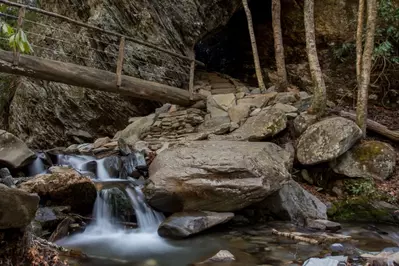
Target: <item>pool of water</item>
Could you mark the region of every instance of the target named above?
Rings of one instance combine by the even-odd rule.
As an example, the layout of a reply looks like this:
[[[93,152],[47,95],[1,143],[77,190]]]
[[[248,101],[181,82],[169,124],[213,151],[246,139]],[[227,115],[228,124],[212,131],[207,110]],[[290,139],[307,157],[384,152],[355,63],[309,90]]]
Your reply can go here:
[[[184,240],[172,241],[160,238],[156,233],[149,233],[133,231],[129,233],[123,232],[119,234],[100,235],[87,238],[86,244],[81,241],[75,247],[73,242],[69,243],[71,247],[78,248],[90,256],[88,260],[80,261],[76,264],[89,266],[100,265],[175,266],[184,266],[203,261],[222,249],[229,250],[235,257],[236,261],[228,263],[216,263],[208,265],[271,265],[275,266],[290,265],[302,265],[303,262],[312,257],[322,257],[331,253],[329,245],[313,245],[273,235],[270,229],[275,228],[281,231],[301,230],[288,223],[280,222],[248,227],[220,227],[201,235]],[[344,224],[340,234],[351,235],[354,241],[342,244],[346,250],[341,254],[347,255],[356,262],[360,252],[380,252],[385,248],[398,247],[399,241],[399,228],[383,225],[371,226],[367,224],[361,225]],[[355,263],[352,265],[363,265]]]

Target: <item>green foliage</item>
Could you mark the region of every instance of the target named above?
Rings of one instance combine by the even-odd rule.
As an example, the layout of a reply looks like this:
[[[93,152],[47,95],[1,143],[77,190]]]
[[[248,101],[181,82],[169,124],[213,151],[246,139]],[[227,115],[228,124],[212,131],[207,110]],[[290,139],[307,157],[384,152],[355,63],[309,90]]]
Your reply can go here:
[[[381,0],[378,11],[379,19],[379,24],[376,30],[375,40],[374,59],[376,60],[381,57],[383,57],[391,63],[395,64],[399,64],[399,8],[395,7],[392,0]]]
[[[386,63],[399,64],[399,8],[395,7],[392,0],[381,0],[379,4],[378,13],[378,25],[376,29],[375,40],[375,46],[372,60],[377,61],[382,58],[388,62]],[[332,46],[332,51],[335,59],[342,62],[355,58],[356,50],[355,42],[346,42]]]
[[[8,38],[8,43],[9,47],[13,49],[15,51],[19,50],[18,51],[22,53],[29,53],[33,52],[33,49],[26,36],[25,32],[21,29],[14,31],[13,27],[12,27],[7,23],[3,21],[0,24],[1,34],[7,38]]]
[[[363,196],[373,198],[375,197],[377,192],[376,191],[375,185],[373,180],[363,179],[349,179],[344,181],[344,185],[346,190],[350,195],[359,196]]]

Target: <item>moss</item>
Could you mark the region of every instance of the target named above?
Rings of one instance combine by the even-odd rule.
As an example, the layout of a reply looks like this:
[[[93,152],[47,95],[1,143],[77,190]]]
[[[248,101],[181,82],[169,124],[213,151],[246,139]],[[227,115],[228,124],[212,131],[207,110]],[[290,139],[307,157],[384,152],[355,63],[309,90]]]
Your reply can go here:
[[[375,141],[368,141],[356,146],[352,151],[354,158],[360,162],[367,162],[372,160],[378,156],[383,154],[385,148],[386,149],[387,148],[386,144],[381,142]]]
[[[328,215],[330,219],[335,221],[342,222],[370,222],[393,223],[397,223],[390,213],[390,211],[385,209],[378,209],[373,206],[373,201],[370,201],[370,198],[366,197],[350,197],[340,201],[334,203],[328,211]]]
[[[272,135],[273,136],[280,132],[283,127],[284,129],[285,125],[285,121],[284,116],[280,116],[282,117],[278,117],[275,121],[274,119],[271,124],[266,127],[267,131],[270,131]]]

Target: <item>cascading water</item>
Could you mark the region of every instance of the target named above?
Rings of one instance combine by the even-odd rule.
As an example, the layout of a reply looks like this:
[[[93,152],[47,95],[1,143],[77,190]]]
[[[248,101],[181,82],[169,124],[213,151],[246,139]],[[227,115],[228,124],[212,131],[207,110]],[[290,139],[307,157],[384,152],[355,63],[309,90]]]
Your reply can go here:
[[[106,189],[98,191],[93,211],[94,222],[87,226],[84,232],[60,240],[56,243],[68,247],[82,248],[85,251],[93,255],[111,257],[116,255],[120,258],[139,260],[143,260],[149,257],[154,257],[180,249],[171,245],[157,234],[157,228],[164,219],[164,215],[153,210],[146,204],[144,196],[139,186],[127,185],[124,192],[130,200],[136,214],[138,229],[125,230],[117,223],[112,215],[110,200],[112,189]],[[98,160],[89,156],[67,156],[63,155],[58,157],[58,164],[69,165],[80,171],[89,171],[88,162],[96,161],[96,181],[101,182],[121,182],[121,179],[112,178],[108,172],[105,165],[105,159]],[[142,166],[144,160],[138,155],[136,162]]]

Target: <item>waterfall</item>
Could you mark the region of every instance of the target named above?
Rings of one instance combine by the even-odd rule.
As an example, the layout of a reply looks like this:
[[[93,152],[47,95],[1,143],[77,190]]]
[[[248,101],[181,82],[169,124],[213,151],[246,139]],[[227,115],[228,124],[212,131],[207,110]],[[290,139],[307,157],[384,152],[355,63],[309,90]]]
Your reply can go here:
[[[38,174],[44,173],[46,170],[45,166],[41,158],[41,154],[40,153],[36,153],[37,157],[36,158],[33,162],[33,163],[29,165],[28,170],[29,177],[30,176],[34,176]]]

